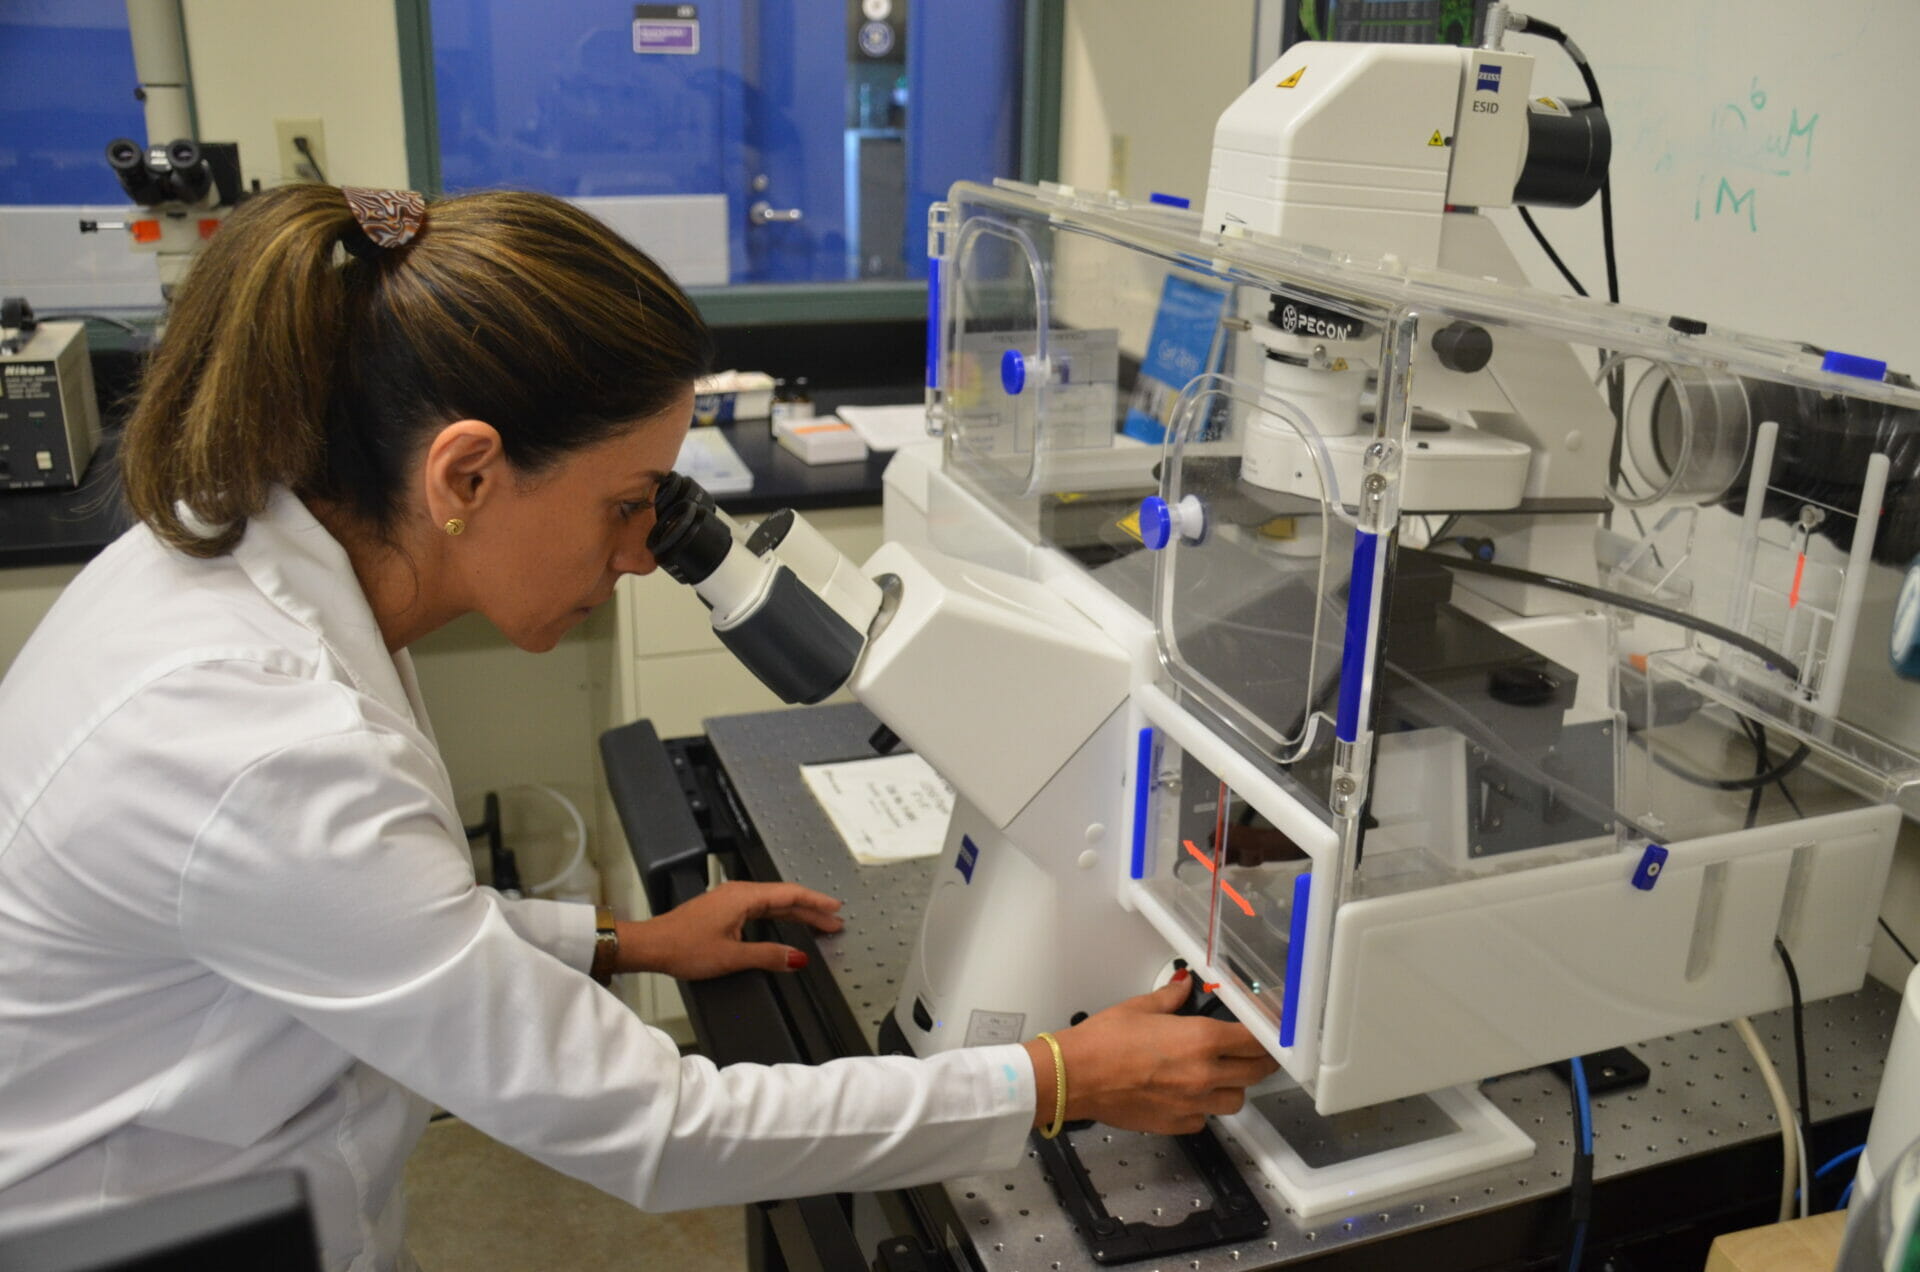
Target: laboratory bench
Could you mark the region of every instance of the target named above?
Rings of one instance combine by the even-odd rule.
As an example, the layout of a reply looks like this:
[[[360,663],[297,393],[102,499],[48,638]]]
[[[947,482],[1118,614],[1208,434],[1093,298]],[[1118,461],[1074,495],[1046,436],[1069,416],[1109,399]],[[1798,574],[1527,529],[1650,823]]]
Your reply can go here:
[[[85,563],[130,526],[117,482],[115,464],[121,433],[117,417],[102,428],[100,443],[79,486],[71,490],[0,491],[0,568]],[[862,462],[808,465],[776,443],[766,419],[716,425],[755,477],[752,490],[718,497],[719,506],[736,515],[760,515],[786,506],[805,512],[822,508],[878,506],[882,497],[881,475],[891,454],[874,451]],[[877,405],[913,402],[924,396],[922,385],[815,390],[816,413],[827,416],[842,405]],[[99,398],[105,403],[122,399],[102,384]],[[131,385],[131,363],[119,385]],[[96,376],[100,374],[101,359],[95,355]]]
[[[699,1046],[717,1062],[814,1062],[887,1050],[882,1028],[918,936],[921,907],[944,856],[879,866],[857,865],[801,779],[800,764],[866,757],[879,722],[859,704],[844,704],[708,719],[702,735],[661,740],[646,720],[608,731],[600,742],[615,807],[656,914],[707,887],[710,856],[732,877],[799,882],[842,898],[845,930],[829,936],[781,922],[771,936],[812,954],[808,968],[787,977],[754,972],[680,986]],[[1644,1084],[1593,1097],[1594,1187],[1584,1266],[1619,1271],[1702,1268],[1714,1235],[1773,1222],[1779,1203],[1781,1148],[1771,1101],[1734,1029],[1723,1025],[1653,1039],[1630,1048],[1651,1072]],[[1547,1269],[1561,1267],[1570,1230],[1573,1119],[1566,1082],[1543,1068],[1487,1080],[1481,1090],[1540,1145],[1532,1158],[1309,1223],[1297,1218],[1237,1146],[1223,1140],[1266,1219],[1259,1236],[1104,1265],[1133,1272],[1185,1270]],[[786,1199],[746,1208],[749,1249],[755,1269],[976,1269],[980,1272],[1088,1271],[1100,1266],[1051,1185],[1036,1136],[1016,1169],[888,1193]],[[1863,1142],[1900,999],[1872,981],[1858,993],[1806,1005],[1813,1165]],[[1210,1204],[1175,1140],[1096,1127],[1068,1134],[1113,1217],[1159,1225]],[[1753,1020],[1788,1087],[1795,1076],[1790,1015],[1782,1010]],[[1390,1145],[1408,1132],[1389,1112],[1346,1118],[1337,1134]]]

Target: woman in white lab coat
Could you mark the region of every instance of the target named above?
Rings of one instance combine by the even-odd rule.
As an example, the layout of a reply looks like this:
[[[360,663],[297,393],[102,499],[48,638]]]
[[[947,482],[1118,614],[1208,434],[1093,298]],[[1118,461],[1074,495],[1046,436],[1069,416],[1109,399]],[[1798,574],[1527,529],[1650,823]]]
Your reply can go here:
[[[258,196],[229,218],[183,283],[123,438],[124,487],[138,522],[69,585],[0,688],[0,1231],[198,1183],[289,1165],[306,1174],[329,1268],[386,1269],[402,1258],[400,1171],[433,1102],[553,1166],[649,1209],[899,1185],[1011,1166],[1030,1128],[1082,1116],[1149,1130],[1183,1130],[1230,1108],[1273,1063],[1240,1026],[1169,1015],[1182,986],[1116,1006],[1057,1036],[1066,1104],[1059,1108],[1052,1042],[803,1067],[712,1066],[636,1019],[588,973],[653,971],[690,978],[801,962],[795,950],[739,940],[746,920],[774,915],[837,931],[836,900],[798,887],[731,884],[649,922],[597,923],[593,907],[508,898],[476,885],[461,824],[405,648],[455,616],[478,611],[521,648],[545,651],[610,595],[620,574],[647,572],[651,493],[675,460],[711,343],[694,306],[652,262],[574,207],[542,196],[494,192],[424,206],[414,195],[297,185]]]

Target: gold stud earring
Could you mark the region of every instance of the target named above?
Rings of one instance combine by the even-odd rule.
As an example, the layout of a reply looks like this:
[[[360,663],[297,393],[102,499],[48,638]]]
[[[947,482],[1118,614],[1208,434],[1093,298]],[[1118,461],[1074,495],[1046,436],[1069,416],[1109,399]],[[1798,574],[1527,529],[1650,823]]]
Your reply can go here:
[[[461,518],[450,518],[444,524],[443,529],[448,536],[457,536],[463,533],[466,523]]]

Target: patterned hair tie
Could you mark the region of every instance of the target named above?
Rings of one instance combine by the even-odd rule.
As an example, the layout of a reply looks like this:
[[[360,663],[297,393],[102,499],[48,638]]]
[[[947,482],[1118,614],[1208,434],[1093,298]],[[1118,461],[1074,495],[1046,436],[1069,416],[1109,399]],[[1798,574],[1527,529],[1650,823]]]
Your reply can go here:
[[[349,251],[362,258],[370,257],[376,249],[398,248],[410,242],[424,226],[426,211],[425,200],[418,192],[355,187],[341,187],[341,191],[358,224],[358,233],[350,232],[341,240]]]

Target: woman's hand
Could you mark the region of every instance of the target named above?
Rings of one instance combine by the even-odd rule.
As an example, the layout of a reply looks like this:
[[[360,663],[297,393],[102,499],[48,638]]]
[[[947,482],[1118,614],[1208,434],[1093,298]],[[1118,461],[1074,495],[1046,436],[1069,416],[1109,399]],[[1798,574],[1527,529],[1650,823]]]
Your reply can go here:
[[[838,932],[844,924],[836,915],[842,903],[831,896],[795,885],[728,882],[653,919],[619,923],[619,972],[658,972],[683,980],[699,980],[755,968],[771,971],[790,971],[806,966],[807,955],[785,944],[741,941],[743,925],[754,919],[786,919],[802,922],[821,932]]]
[[[1245,1026],[1201,1016],[1174,1016],[1190,991],[1185,971],[1160,989],[1117,1004],[1056,1035],[1066,1072],[1067,1120],[1092,1119],[1123,1129],[1179,1135],[1201,1129],[1207,1115],[1237,1112],[1244,1100],[1245,1088],[1273,1073],[1278,1065]],[[1052,1052],[1041,1039],[1024,1044],[1035,1066],[1037,1095],[1036,1127],[1052,1125],[1056,1099]]]

